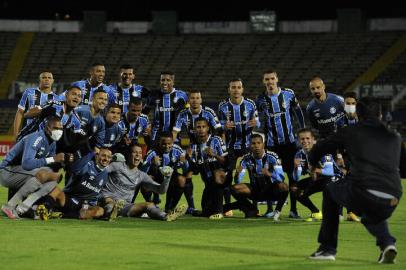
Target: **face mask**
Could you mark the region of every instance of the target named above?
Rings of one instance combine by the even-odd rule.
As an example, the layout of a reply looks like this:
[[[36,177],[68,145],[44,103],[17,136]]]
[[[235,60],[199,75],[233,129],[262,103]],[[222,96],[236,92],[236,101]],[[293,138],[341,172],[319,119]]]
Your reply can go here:
[[[52,130],[51,135],[52,140],[57,141],[62,137],[63,131],[61,130]]]
[[[356,105],[349,105],[345,104],[344,109],[346,113],[350,113],[352,114],[356,112]]]

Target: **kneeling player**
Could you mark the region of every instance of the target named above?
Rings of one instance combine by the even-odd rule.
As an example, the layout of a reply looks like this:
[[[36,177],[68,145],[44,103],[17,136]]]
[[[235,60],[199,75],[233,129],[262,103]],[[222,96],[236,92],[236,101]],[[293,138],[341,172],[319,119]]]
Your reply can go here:
[[[155,182],[161,183],[164,181],[164,177],[158,168],[168,166],[174,169],[168,190],[166,196],[165,212],[168,213],[173,210],[174,210],[182,195],[186,180],[184,176],[178,174],[177,169],[182,168],[185,172],[188,167],[188,163],[186,160],[184,151],[177,145],[174,145],[172,133],[168,132],[162,132],[160,136],[157,146],[148,152],[141,169],[153,178]]]
[[[125,161],[116,161],[111,163],[106,170],[109,174],[108,181],[102,190],[101,194],[103,198],[102,201],[106,214],[113,220],[117,215],[127,217],[139,217],[145,213],[151,218],[161,220],[172,221],[185,214],[187,207],[183,205],[176,208],[167,214],[150,202],[136,203],[132,204],[134,193],[141,185],[147,190],[162,194],[166,193],[173,171],[172,167],[160,167],[159,169],[164,179],[161,184],[157,183],[148,175],[138,169],[138,165],[142,162],[142,148],[137,143],[130,146],[129,153]],[[114,207],[118,202],[121,207]]]
[[[199,172],[205,185],[202,196],[202,215],[210,218],[211,219],[223,219],[223,211],[222,206],[224,190],[224,185],[226,181],[225,165],[227,152],[224,144],[220,137],[211,135],[209,133],[209,124],[207,119],[203,117],[198,117],[195,121],[195,125],[196,143],[191,145],[191,153],[189,153],[192,169],[195,173]]]
[[[324,187],[331,181],[335,181],[343,177],[343,174],[334,161],[333,157],[330,155],[324,156],[319,163],[319,167],[314,170],[314,173],[311,172],[311,168],[309,168],[308,158],[308,154],[313,147],[316,141],[312,129],[304,128],[298,131],[298,138],[302,147],[303,148],[296,153],[295,158],[294,179],[296,183],[291,186],[291,190],[296,197],[298,201],[311,211],[310,217],[305,221],[322,220],[322,214],[309,198],[312,194],[323,191]],[[299,181],[301,175],[306,173],[310,174],[310,176]]]
[[[258,206],[247,199],[254,201],[266,201],[275,200],[278,202],[274,212],[273,218],[275,221],[279,221],[282,208],[287,197],[289,188],[283,181],[284,179],[284,173],[278,157],[276,153],[265,151],[263,139],[261,135],[257,134],[253,134],[250,139],[250,152],[244,156],[239,167],[237,169],[235,176],[235,178],[239,177],[239,173],[244,169],[249,171],[250,184],[244,183],[232,185],[231,192],[233,196],[237,201],[236,202],[224,205],[224,211],[227,211],[231,209],[239,209],[244,212],[246,218],[258,216]]]

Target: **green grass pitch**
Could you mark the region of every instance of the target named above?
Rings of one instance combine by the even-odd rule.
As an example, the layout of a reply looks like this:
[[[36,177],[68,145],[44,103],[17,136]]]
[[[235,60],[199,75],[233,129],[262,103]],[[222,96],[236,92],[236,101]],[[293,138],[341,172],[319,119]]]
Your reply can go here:
[[[345,221],[340,224],[339,245],[336,262],[316,262],[306,259],[317,247],[317,236],[320,223],[291,220],[287,218],[289,205],[284,207],[281,221],[276,223],[268,219],[244,219],[239,211],[235,211],[234,217],[218,221],[186,216],[174,222],[163,222],[146,219],[121,218],[114,222],[99,221],[61,220],[38,221],[30,220],[10,220],[4,216],[0,216],[0,270],[23,269],[55,269],[59,270],[78,269],[166,269],[344,269],[406,269],[406,202],[403,199],[390,221],[391,232],[398,239],[397,246],[399,252],[396,265],[383,266],[376,263],[379,253],[374,241],[361,224]],[[195,192],[195,201],[199,206],[202,187],[202,182],[197,176],[194,180]],[[6,202],[6,189],[0,187],[0,203]],[[315,194],[312,198],[319,207],[321,203],[321,194]],[[298,203],[299,212],[303,217],[310,213]],[[261,205],[261,213],[265,210]]]

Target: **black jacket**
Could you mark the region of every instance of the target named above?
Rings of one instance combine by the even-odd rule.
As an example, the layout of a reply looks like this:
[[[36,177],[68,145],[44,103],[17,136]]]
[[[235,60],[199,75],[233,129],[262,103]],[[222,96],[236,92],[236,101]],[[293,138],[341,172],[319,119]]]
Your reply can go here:
[[[324,140],[319,141],[313,148],[309,156],[309,161],[312,166],[316,166],[321,157],[338,149],[345,149],[351,166],[351,173],[348,177],[353,183],[353,185],[364,189],[370,189],[388,193],[398,198],[402,196],[402,188],[400,180],[400,172],[403,178],[406,172],[406,154],[402,140],[399,134],[387,128],[382,122],[377,119],[369,119],[352,126],[345,127]]]

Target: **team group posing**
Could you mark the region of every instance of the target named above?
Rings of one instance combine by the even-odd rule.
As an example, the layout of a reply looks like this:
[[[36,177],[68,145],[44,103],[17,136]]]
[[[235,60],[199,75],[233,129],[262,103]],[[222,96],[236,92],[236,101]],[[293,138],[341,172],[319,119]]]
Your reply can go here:
[[[53,213],[69,218],[100,218],[113,219],[117,216],[140,216],[146,213],[149,217],[165,220],[173,220],[185,213],[217,219],[232,215],[232,209],[240,209],[248,217],[259,217],[257,202],[267,201],[268,208],[264,216],[278,221],[283,206],[290,191],[290,218],[299,218],[296,207],[296,199],[312,212],[308,220],[322,220],[322,214],[309,198],[311,194],[321,191],[328,182],[341,178],[346,172],[345,163],[340,153],[332,153],[322,158],[314,170],[308,160],[308,153],[316,142],[313,130],[305,127],[303,113],[293,90],[278,86],[277,72],[272,69],[263,73],[263,83],[267,90],[254,101],[243,96],[243,81],[238,78],[230,80],[228,88],[229,98],[218,105],[218,114],[212,109],[203,105],[200,91],[192,90],[188,94],[174,88],[175,75],[170,72],[162,72],[160,78],[160,89],[153,91],[134,83],[135,72],[131,65],[120,66],[120,82],[108,86],[104,84],[105,66],[96,62],[89,70],[90,79],[75,82],[59,96],[52,92],[53,76],[51,72],[41,72],[39,87],[26,89],[19,103],[14,124],[14,134],[18,141],[0,165],[0,183],[10,190],[8,203],[2,206],[2,210],[9,218],[14,219],[24,216],[36,216],[46,220]],[[338,128],[355,123],[358,119],[355,112],[356,98],[355,93],[347,93],[345,100],[339,96],[325,92],[325,86],[321,78],[315,77],[310,82],[310,90],[314,97],[307,107],[307,113],[313,128],[317,130],[322,138],[336,132]],[[192,174],[200,174],[205,186],[202,196],[201,211],[197,211],[194,204]],[[191,143],[186,151],[181,148],[179,132],[186,130]],[[149,150],[144,158],[138,141],[141,135]],[[65,187],[61,191],[56,184],[63,178],[59,171],[62,167],[65,172]],[[161,201],[158,195],[164,193],[166,197],[164,212],[155,206]],[[134,200],[140,190],[145,199],[146,203],[134,204]],[[177,205],[183,193],[187,199],[188,207]],[[249,175],[250,183],[240,183],[247,170]],[[348,220],[360,221],[357,216],[349,211]],[[295,134],[294,117],[300,130]],[[284,183],[285,172],[290,180],[288,185]],[[310,173],[310,177],[301,180],[301,175]],[[149,113],[153,118],[152,125],[149,119]],[[231,195],[235,198],[236,202],[231,202]],[[272,205],[276,202],[275,211]]]

